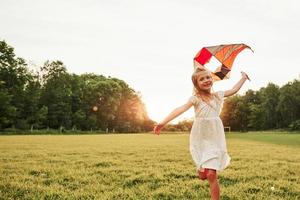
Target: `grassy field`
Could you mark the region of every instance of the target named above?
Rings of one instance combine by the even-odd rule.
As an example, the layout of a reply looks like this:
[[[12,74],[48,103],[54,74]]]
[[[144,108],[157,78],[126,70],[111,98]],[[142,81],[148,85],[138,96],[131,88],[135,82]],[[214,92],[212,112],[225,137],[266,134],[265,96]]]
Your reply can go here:
[[[189,153],[188,134],[168,134],[159,136],[148,134],[116,134],[114,135],[86,135],[0,136],[0,199],[119,199],[209,199],[208,183],[199,181],[196,175],[196,170]],[[221,200],[238,199],[244,200],[249,199],[257,200],[264,199],[274,200],[279,199],[300,199],[300,134],[268,133],[229,133],[227,137],[228,150],[232,160],[229,168],[219,174],[219,180],[221,187]]]

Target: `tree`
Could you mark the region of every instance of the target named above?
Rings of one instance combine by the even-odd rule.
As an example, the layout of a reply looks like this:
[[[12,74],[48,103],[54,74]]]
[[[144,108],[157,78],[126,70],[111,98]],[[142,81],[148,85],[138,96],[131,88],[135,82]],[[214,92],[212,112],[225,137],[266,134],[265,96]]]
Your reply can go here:
[[[269,83],[266,88],[264,88],[260,89],[261,103],[261,104],[260,108],[263,113],[263,116],[261,120],[263,130],[264,129],[280,128],[279,127],[279,114],[277,108],[279,100],[280,93],[279,88],[278,86],[272,83]]]
[[[8,94],[8,93],[5,87],[3,87],[3,82],[0,82],[0,130],[1,130],[7,127],[12,124],[13,124],[13,119],[15,118],[16,114],[16,109],[11,103],[12,96]]]
[[[241,120],[240,115],[238,109],[239,104],[240,106],[241,98],[243,97],[236,95],[226,99],[224,102],[223,108],[221,114],[221,118],[223,122],[224,126],[230,126],[232,130],[241,130]]]
[[[14,48],[8,45],[7,45],[5,41],[0,41],[0,89],[2,105],[2,111],[0,115],[1,123],[0,127],[3,129],[9,127],[19,124],[20,121],[24,122],[24,117],[23,117],[26,113],[24,102],[26,86],[27,86],[29,81],[32,77],[28,71],[27,66],[24,59],[16,57],[14,53]]]
[[[40,105],[48,107],[47,118],[47,126],[54,128],[58,128],[62,127],[69,128],[71,127],[71,104],[72,100],[71,95],[72,95],[71,86],[71,76],[67,72],[66,68],[61,61],[51,61],[53,62],[46,61],[41,69],[43,74],[42,79],[44,84],[42,85],[41,98]]]
[[[280,127],[287,127],[292,123],[300,119],[300,82],[299,80],[295,80],[292,82],[290,82],[285,85],[281,88],[280,87],[280,92],[279,101],[277,109],[280,114]]]

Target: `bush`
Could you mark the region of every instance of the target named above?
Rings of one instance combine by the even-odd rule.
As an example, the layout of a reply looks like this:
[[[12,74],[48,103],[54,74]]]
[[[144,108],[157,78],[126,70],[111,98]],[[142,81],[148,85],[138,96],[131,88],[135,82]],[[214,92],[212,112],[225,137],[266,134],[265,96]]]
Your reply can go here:
[[[16,129],[25,130],[29,130],[30,129],[30,125],[28,124],[27,120],[23,119],[18,119],[15,126]]]
[[[298,120],[297,120],[293,122],[289,125],[289,128],[291,131],[300,130],[300,119]]]

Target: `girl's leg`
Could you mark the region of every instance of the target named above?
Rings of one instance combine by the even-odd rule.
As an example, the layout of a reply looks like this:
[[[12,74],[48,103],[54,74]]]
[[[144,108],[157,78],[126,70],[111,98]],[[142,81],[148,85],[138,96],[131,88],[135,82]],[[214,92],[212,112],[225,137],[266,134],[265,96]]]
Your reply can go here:
[[[219,200],[220,198],[220,190],[217,177],[217,173],[216,170],[212,169],[208,169],[207,177],[208,183],[209,181],[210,187],[211,199],[214,200]]]

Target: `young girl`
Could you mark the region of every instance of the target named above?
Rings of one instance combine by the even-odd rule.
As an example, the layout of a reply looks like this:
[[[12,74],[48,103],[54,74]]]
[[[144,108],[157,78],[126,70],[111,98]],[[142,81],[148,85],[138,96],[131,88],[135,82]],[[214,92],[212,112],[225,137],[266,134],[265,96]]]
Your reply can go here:
[[[197,168],[198,175],[201,180],[209,180],[211,199],[215,200],[219,200],[220,196],[220,191],[217,176],[217,171],[221,171],[227,167],[230,162],[230,158],[227,152],[224,129],[221,119],[219,117],[223,102],[223,98],[230,96],[238,92],[241,87],[248,78],[246,73],[242,72],[242,77],[232,89],[225,91],[221,91],[214,93],[211,92],[213,81],[211,74],[208,70],[197,68],[192,76],[192,80],[195,90],[195,94],[189,98],[188,102],[172,111],[164,120],[154,127],[154,133],[159,134],[162,127],[175,118],[187,110],[192,106],[194,106],[195,114],[194,122],[190,134],[190,151]]]

